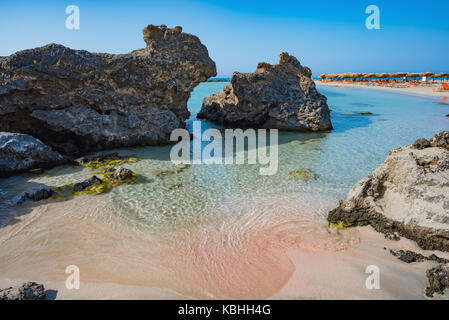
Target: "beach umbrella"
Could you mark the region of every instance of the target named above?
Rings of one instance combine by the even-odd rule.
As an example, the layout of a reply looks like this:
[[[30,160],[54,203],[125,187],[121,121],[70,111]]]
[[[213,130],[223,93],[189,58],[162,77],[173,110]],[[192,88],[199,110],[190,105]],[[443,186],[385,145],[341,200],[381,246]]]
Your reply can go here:
[[[426,79],[430,78],[432,78],[436,75],[435,74],[434,72],[426,72],[425,71],[424,76],[428,78]]]
[[[403,72],[396,72],[398,73],[394,73],[393,76],[395,78],[402,78],[407,76],[407,73]]]
[[[449,78],[449,73],[445,73],[444,72],[437,74],[433,77],[437,78],[441,78],[442,80],[445,79]]]
[[[416,81],[416,78],[420,76],[420,74],[418,73],[407,73],[407,77],[414,78],[415,78]]]
[[[353,76],[356,81],[357,81],[357,79],[363,78],[364,74],[360,73],[354,73]]]

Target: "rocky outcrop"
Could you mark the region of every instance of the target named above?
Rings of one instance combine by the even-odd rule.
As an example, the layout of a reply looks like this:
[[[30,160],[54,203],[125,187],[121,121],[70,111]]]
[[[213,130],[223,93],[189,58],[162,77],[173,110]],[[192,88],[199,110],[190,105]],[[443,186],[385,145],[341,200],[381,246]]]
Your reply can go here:
[[[34,168],[48,168],[68,161],[67,159],[40,141],[26,134],[0,132],[0,177],[5,177],[15,173],[24,172]]]
[[[44,300],[46,297],[44,286],[42,284],[38,284],[34,282],[27,282],[21,286],[15,287],[11,287],[4,289],[0,289],[0,300]]]
[[[400,250],[396,251],[394,250],[390,250],[390,253],[397,258],[402,261],[408,263],[418,262],[429,261],[434,261],[440,263],[449,263],[449,260],[442,258],[439,257],[434,254],[432,254],[429,256],[425,256],[421,254],[408,250]]]
[[[280,54],[279,64],[273,65],[263,62],[258,64],[256,72],[247,74],[235,72],[232,77],[229,84],[222,91],[205,98],[200,112],[197,117],[207,119],[222,124],[244,127],[276,128],[281,130],[298,131],[319,131],[332,129],[329,110],[326,97],[317,92],[314,82],[311,78],[311,72],[309,68],[303,67],[295,57],[284,52]]]
[[[163,144],[169,142],[169,135],[173,129],[185,126],[184,122],[189,116],[187,101],[195,86],[211,77],[216,75],[216,65],[209,57],[207,49],[196,36],[182,32],[182,27],[168,28],[164,25],[158,26],[149,25],[143,31],[146,48],[123,54],[92,53],[82,50],[75,50],[56,44],[51,44],[37,48],[18,52],[8,57],[0,57],[0,130],[4,131],[26,133],[38,138],[61,153],[73,155],[89,151],[127,146]]]
[[[449,287],[449,265],[442,264],[436,267],[427,270],[426,275],[428,279],[428,285],[425,290],[427,297],[433,297],[435,293],[442,295],[447,287]]]
[[[340,202],[339,206],[328,214],[328,220],[332,223],[341,223],[346,226],[371,225],[378,231],[385,233],[392,233],[397,232],[401,235],[417,242],[422,248],[449,251],[449,143],[449,132],[443,131],[433,137],[428,144],[421,140],[412,145],[390,151],[383,164],[372,173],[357,183],[349,193],[346,199]]]

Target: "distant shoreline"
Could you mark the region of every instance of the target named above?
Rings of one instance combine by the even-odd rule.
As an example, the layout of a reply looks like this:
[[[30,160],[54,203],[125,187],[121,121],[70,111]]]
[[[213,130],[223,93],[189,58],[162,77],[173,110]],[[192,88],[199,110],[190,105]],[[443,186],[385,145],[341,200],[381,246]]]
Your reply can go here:
[[[318,80],[314,80],[316,84],[325,86],[338,87],[366,88],[371,89],[392,92],[410,94],[420,96],[427,95],[425,96],[440,97],[449,97],[449,92],[438,92],[433,90],[442,85],[438,84],[427,86],[420,86],[404,88],[400,88],[386,87],[367,85],[359,83],[343,83],[327,82],[323,82]]]

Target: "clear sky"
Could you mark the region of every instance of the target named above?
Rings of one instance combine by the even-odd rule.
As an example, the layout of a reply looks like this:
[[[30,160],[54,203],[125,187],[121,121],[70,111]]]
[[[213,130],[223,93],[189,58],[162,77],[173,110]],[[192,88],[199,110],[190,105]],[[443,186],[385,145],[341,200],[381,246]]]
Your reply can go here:
[[[302,64],[310,67],[314,74],[341,72],[426,72],[449,72],[449,0],[373,0],[369,1],[361,0],[280,1],[248,0],[207,1],[203,0],[188,1],[172,0],[85,1],[80,0],[62,1],[12,1],[0,0],[0,56],[8,55],[16,51],[55,42],[73,48],[98,52],[125,53],[144,46],[141,31],[147,24],[165,24],[170,27],[181,25],[185,32],[196,34],[208,48],[211,58],[216,62],[219,76],[230,76],[233,71],[252,72],[260,60],[276,64],[280,51],[286,51],[296,56]],[[80,7],[80,30],[68,30],[65,26],[66,17],[65,8],[72,4]],[[365,10],[370,3],[380,8],[380,30],[368,30],[365,26],[366,15]]]

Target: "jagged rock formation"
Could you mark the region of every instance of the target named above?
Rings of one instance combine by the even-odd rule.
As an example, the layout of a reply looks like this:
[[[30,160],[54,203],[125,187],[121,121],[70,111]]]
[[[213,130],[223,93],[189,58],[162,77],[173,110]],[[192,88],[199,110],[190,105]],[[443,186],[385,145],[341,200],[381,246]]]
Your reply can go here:
[[[442,264],[438,266],[427,270],[426,274],[428,281],[428,285],[425,290],[427,297],[433,297],[435,293],[442,295],[447,287],[449,287],[449,265]]]
[[[0,132],[0,177],[5,177],[17,173],[26,171],[35,168],[46,168],[66,162],[67,159],[40,141],[26,134]]]
[[[42,284],[38,284],[34,282],[28,282],[21,285],[23,286],[4,288],[6,289],[0,289],[0,300],[44,300],[46,297],[44,286]]]
[[[256,72],[247,74],[235,72],[232,77],[230,83],[223,90],[204,99],[201,111],[197,117],[207,119],[222,124],[245,127],[277,128],[282,130],[301,131],[319,131],[332,129],[329,110],[326,97],[318,93],[314,82],[311,78],[311,72],[309,68],[303,67],[295,57],[283,52],[277,65],[272,65],[263,62],[258,64]]]
[[[416,141],[413,145],[391,150],[383,164],[372,173],[357,183],[349,193],[346,199],[340,202],[339,206],[328,214],[328,220],[332,223],[342,223],[347,226],[366,225],[371,225],[378,231],[385,233],[392,233],[397,232],[401,235],[413,240],[422,248],[449,251],[449,131],[443,131],[436,135],[427,143],[421,139]]]
[[[195,86],[211,77],[216,75],[216,65],[209,57],[207,49],[196,36],[182,32],[182,27],[168,28],[164,25],[158,26],[149,25],[143,31],[146,48],[134,51],[128,54],[91,53],[83,50],[75,50],[56,44],[51,44],[41,47],[18,52],[8,57],[0,57],[0,130],[4,131],[26,133],[38,138],[61,153],[73,155],[89,151],[128,146],[164,144],[168,142],[171,131],[176,128],[185,126],[184,122],[189,116],[187,101]]]

